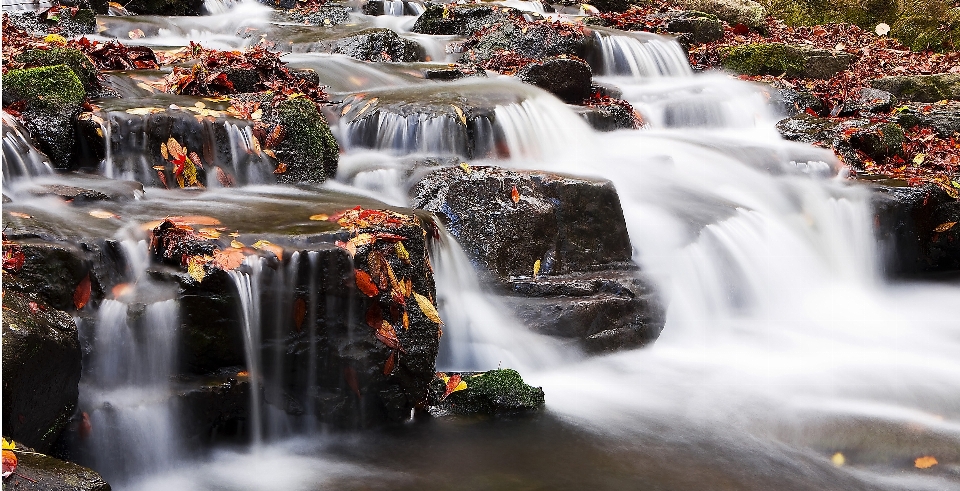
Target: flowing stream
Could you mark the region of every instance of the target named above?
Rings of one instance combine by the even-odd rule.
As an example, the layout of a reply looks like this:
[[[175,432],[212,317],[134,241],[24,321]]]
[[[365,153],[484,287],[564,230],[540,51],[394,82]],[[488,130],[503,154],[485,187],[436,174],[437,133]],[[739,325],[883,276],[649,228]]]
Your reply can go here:
[[[144,293],[152,283],[142,275],[146,244],[130,238],[125,247],[132,296],[103,302],[95,321],[82,324],[98,355],[86,364],[80,404],[92,411],[94,469],[119,479],[113,489],[251,490],[256,489],[472,489],[938,490],[960,490],[960,469],[953,463],[922,473],[911,465],[919,455],[935,455],[944,462],[960,462],[960,319],[955,313],[960,286],[944,282],[891,282],[884,279],[868,191],[837,176],[839,166],[830,152],[780,140],[773,126],[777,119],[761,88],[717,74],[693,74],[679,46],[672,40],[599,31],[602,58],[595,70],[641,112],[649,126],[639,131],[594,132],[571,108],[545,92],[503,77],[439,83],[408,75],[403,65],[362,63],[339,56],[304,53],[287,55],[291,65],[314,67],[339,99],[392,98],[415,107],[441,97],[444,90],[492,103],[492,117],[472,119],[473,147],[455,116],[384,112],[371,123],[342,118],[334,127],[343,148],[338,176],[319,191],[267,185],[251,174],[242,188],[208,190],[199,195],[149,188],[146,195],[116,210],[129,224],[118,232],[29,194],[28,186],[56,177],[16,130],[4,135],[4,191],[17,206],[58,228],[129,235],[132,225],[160,213],[183,214],[230,208],[253,223],[281,223],[293,208],[308,213],[318,198],[333,203],[364,200],[408,207],[408,190],[424,171],[411,163],[416,157],[474,153],[472,163],[609,178],[617,187],[638,265],[652,277],[667,301],[667,321],[659,340],[650,347],[590,358],[569,345],[529,331],[510,316],[496,295],[485,290],[461,247],[444,231],[432,252],[441,315],[445,324],[438,369],[481,370],[512,366],[546,392],[547,412],[527,421],[440,422],[358,434],[331,434],[270,414],[275,408],[261,406],[259,380],[281,370],[247,349],[254,447],[224,446],[207,455],[180,454],[170,380],[176,357],[177,300]],[[192,39],[212,48],[249,45],[237,30],[269,25],[269,9],[242,2],[231,9],[199,19],[127,18],[112,22],[103,35],[123,37],[134,26],[151,26],[141,43],[158,46],[185,45]],[[230,275],[239,293],[248,348],[289,320],[261,326],[261,288],[287,291],[275,301],[291,303],[300,263],[318,271],[316,252],[296,259],[284,276],[265,280],[257,261]],[[407,30],[420,4],[387,1],[388,20],[353,14],[362,23]],[[234,169],[245,154],[244,128],[230,132]],[[101,169],[106,177],[136,177],[117,169],[109,154]],[[138,145],[127,138],[122,158],[135,159]],[[324,299],[308,297],[311,319]],[[845,457],[841,467],[830,461],[837,452]],[[520,2],[531,12],[543,6]]]

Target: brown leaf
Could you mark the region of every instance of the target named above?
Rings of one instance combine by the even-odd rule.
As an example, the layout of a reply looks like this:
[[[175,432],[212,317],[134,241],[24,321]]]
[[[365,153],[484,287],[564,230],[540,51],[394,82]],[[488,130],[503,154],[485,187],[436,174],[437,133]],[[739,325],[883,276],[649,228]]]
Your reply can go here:
[[[267,149],[271,149],[276,147],[283,139],[285,135],[285,131],[283,125],[278,123],[273,129],[270,134],[265,140],[264,145]]]
[[[919,469],[927,469],[939,464],[936,458],[932,456],[923,456],[915,459],[915,467]]]
[[[233,187],[234,183],[233,179],[224,171],[220,167],[216,167],[216,172],[217,178],[222,187]]]
[[[349,388],[356,394],[358,398],[362,398],[357,377],[356,370],[352,367],[347,366],[343,370],[344,378]]]
[[[215,250],[213,256],[213,263],[215,267],[227,271],[234,270],[242,264],[245,258],[245,256],[242,251],[238,248],[231,247],[223,250]]]
[[[397,351],[393,350],[386,361],[384,366],[383,373],[385,376],[389,376],[393,371],[396,365],[396,361]]]
[[[437,324],[442,324],[442,321],[437,310],[430,299],[416,292],[412,293],[421,311],[432,321]]]
[[[387,346],[393,349],[403,351],[396,333],[392,325],[388,321],[383,321],[380,328],[377,329],[375,337]]]
[[[74,305],[77,310],[82,310],[83,308],[89,301],[91,293],[91,281],[88,273],[80,282],[74,291],[73,298]]]
[[[373,303],[367,311],[365,318],[367,325],[374,329],[379,329],[383,322],[383,315],[381,307],[377,303]]]
[[[287,172],[288,168],[287,164],[286,164],[282,162],[278,162],[277,166],[275,169],[273,173],[276,174],[283,174]]]
[[[939,225],[935,228],[934,227],[934,232],[944,232],[949,230],[958,222],[947,222]]]
[[[131,292],[134,288],[133,284],[127,283],[121,283],[116,285],[111,289],[111,293],[114,299],[119,298]]]
[[[373,282],[369,274],[361,270],[356,270],[355,275],[356,283],[361,292],[369,297],[373,297],[379,294],[379,288]]]
[[[410,325],[409,316],[407,312],[408,311],[404,311],[402,315],[402,317],[403,325],[405,330],[409,329]]]
[[[293,305],[293,318],[295,327],[297,332],[301,332],[306,313],[307,308],[306,303],[303,298],[297,298]]]

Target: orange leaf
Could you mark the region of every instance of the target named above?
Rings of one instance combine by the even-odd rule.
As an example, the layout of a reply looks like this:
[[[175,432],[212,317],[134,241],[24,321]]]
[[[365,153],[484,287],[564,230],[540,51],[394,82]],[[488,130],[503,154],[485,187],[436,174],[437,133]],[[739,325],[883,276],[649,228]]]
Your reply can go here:
[[[2,450],[2,477],[6,478],[15,472],[18,464],[18,459],[16,455],[13,451],[9,450]]]
[[[76,288],[73,297],[74,304],[77,310],[81,310],[89,301],[91,293],[91,281],[88,273],[80,282]]]
[[[404,310],[402,321],[403,321],[403,325],[405,329],[409,329],[410,323],[409,317],[407,312],[405,311]]]
[[[919,469],[927,469],[939,464],[936,458],[932,456],[924,456],[916,459],[915,462],[915,467]]]
[[[213,263],[215,267],[227,271],[234,270],[242,264],[245,258],[245,256],[240,249],[232,247],[224,250],[215,249],[213,256]]]
[[[283,174],[287,172],[288,168],[286,164],[282,162],[279,162],[276,168],[273,173],[276,174]]]
[[[206,216],[174,216],[172,217],[166,217],[166,219],[172,222],[176,225],[220,225],[221,223],[218,219]]]
[[[446,379],[446,383],[445,392],[442,399],[445,399],[454,392],[465,389],[467,388],[467,384],[463,381],[461,375],[456,374]]]
[[[362,292],[369,297],[373,297],[379,294],[379,289],[373,282],[369,274],[361,270],[356,270],[355,275],[356,283],[361,292]]]
[[[305,318],[307,308],[306,303],[303,298],[297,298],[293,306],[293,317],[295,325],[297,332],[301,332],[303,323]]]
[[[216,173],[217,179],[221,185],[221,186],[226,187],[233,187],[234,183],[232,178],[224,171],[220,167],[216,167]]]
[[[520,195],[518,190],[516,186],[513,186],[511,193],[511,199],[515,204],[519,202],[520,198]]]
[[[944,232],[949,230],[958,222],[948,222],[938,225],[934,230],[934,232]]]
[[[397,351],[392,351],[385,363],[383,373],[386,376],[390,375],[395,368]]]
[[[284,136],[285,131],[283,125],[278,123],[274,128],[270,134],[265,141],[264,146],[269,149],[274,148],[281,142]]]
[[[121,283],[114,286],[111,291],[112,295],[115,299],[123,296],[131,292],[134,287],[129,283]]]
[[[378,340],[379,340],[387,346],[393,349],[403,351],[396,333],[392,325],[386,321],[382,321],[380,328],[378,328],[375,334]]]

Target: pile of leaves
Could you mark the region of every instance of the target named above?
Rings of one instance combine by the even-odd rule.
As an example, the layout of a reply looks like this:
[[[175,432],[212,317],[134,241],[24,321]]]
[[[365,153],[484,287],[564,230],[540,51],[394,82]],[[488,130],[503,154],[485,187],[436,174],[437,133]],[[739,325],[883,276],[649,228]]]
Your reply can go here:
[[[602,12],[594,14],[588,23],[630,31],[641,31],[662,34],[667,34],[667,24],[670,18],[665,14],[682,12],[683,10],[669,3],[659,3],[655,5],[635,5],[625,12]]]
[[[15,25],[11,20],[9,15],[3,11],[2,22],[2,69],[4,74],[9,68],[17,68],[15,60],[19,54],[32,49],[42,49],[47,46],[47,42],[42,38],[32,35],[25,30]]]
[[[115,40],[108,42],[90,41],[85,36],[77,40],[72,40],[67,43],[68,46],[78,49],[86,54],[99,70],[131,70],[142,69],[155,70],[159,69],[160,61],[152,49],[145,46],[126,46]]]

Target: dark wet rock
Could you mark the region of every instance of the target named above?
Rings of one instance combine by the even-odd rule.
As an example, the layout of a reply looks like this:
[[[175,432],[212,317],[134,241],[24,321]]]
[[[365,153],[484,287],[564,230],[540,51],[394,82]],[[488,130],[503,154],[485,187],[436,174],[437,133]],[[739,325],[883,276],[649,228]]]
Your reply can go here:
[[[39,296],[14,291],[6,287],[9,280],[5,278],[3,305],[3,378],[3,434],[43,451],[48,450],[69,420],[77,404],[79,383],[81,372],[81,355],[77,327],[70,315],[44,302]],[[4,486],[10,485],[5,479]]]
[[[919,274],[960,270],[960,202],[949,197],[944,191],[933,185],[914,187],[899,182],[878,181],[873,199],[877,235],[886,273],[891,276],[911,276]],[[949,222],[959,222],[950,227]]]
[[[373,16],[388,15],[418,15],[423,11],[424,7],[422,2],[379,0],[371,0],[362,5],[361,9],[364,14]]]
[[[78,246],[67,243],[50,242],[33,239],[17,240],[16,245],[21,249],[25,257],[24,265],[15,275],[16,281],[8,284],[10,277],[5,277],[5,289],[10,288],[35,295],[47,302],[55,309],[71,311],[75,309],[73,298],[76,288],[91,270],[91,265],[86,253]]]
[[[181,276],[179,296],[181,327],[179,333],[179,361],[181,368],[185,373],[204,374],[222,367],[241,365],[245,363],[243,345],[242,321],[239,312],[240,307],[235,286],[226,273],[219,271],[209,275],[200,283],[195,282],[187,276]]]
[[[825,116],[829,115],[829,110],[823,101],[804,88],[791,85],[788,86],[781,82],[777,82],[771,85],[776,92],[771,99],[774,106],[778,108],[782,113],[788,116],[794,116],[806,113],[808,109],[820,116]]]
[[[840,116],[847,116],[860,113],[884,113],[890,111],[898,102],[897,98],[892,94],[886,91],[870,88],[863,88],[855,98],[844,101]]]
[[[75,10],[68,8],[61,8],[48,17],[42,11],[38,16],[38,12],[7,12],[12,25],[31,34],[41,36],[49,32],[58,34],[67,37],[71,37],[96,33],[96,13],[92,9],[80,6]],[[66,6],[65,2],[59,5]]]
[[[666,26],[668,32],[678,35],[678,41],[685,46],[708,43],[722,39],[723,35],[723,22],[714,15],[695,11],[684,11],[669,16]]]
[[[633,3],[629,0],[594,0],[589,4],[601,12],[623,12],[629,9]]]
[[[70,462],[66,462],[34,451],[28,448],[22,448],[19,441],[16,441],[17,447],[13,451],[17,457],[17,469],[11,476],[4,478],[3,483],[4,489],[28,491],[110,491],[111,487],[99,474],[88,468]]]
[[[346,23],[351,19],[349,18],[350,8],[341,4],[327,3],[318,7],[312,8],[310,7],[292,10],[290,16],[291,20],[298,23],[316,26],[332,26]]]
[[[802,114],[789,118],[783,119],[777,123],[777,128],[780,134],[787,140],[798,141],[806,143],[829,142],[836,136],[839,123],[831,119],[818,117],[807,114]]]
[[[467,77],[487,77],[486,73],[483,69],[479,68],[462,65],[433,65],[430,67],[421,68],[421,70],[425,79],[432,80],[456,80]]]
[[[863,156],[878,160],[902,154],[905,135],[902,127],[896,123],[873,122],[868,119],[850,119],[843,121],[812,116],[807,113],[778,121],[776,126],[781,136],[788,140],[814,144],[826,148],[832,148],[843,157],[845,162],[859,170],[863,168]]]
[[[298,4],[297,0],[258,0],[261,4],[269,6],[275,8],[279,9],[288,10],[296,8]]]
[[[862,152],[872,159],[880,160],[897,155],[904,154],[903,145],[906,139],[903,129],[895,123],[874,123],[858,129],[849,136],[849,140],[851,147]]]
[[[932,129],[942,138],[949,138],[960,131],[960,102],[950,102],[946,104],[922,104],[912,103],[898,108],[896,122],[905,128],[911,128],[915,126],[928,127]]]
[[[517,10],[503,7],[479,4],[447,5],[434,3],[428,5],[425,11],[417,20],[412,29],[413,32],[436,35],[451,35],[468,36],[486,27],[501,23],[511,23],[513,18],[522,14]]]
[[[543,409],[545,402],[544,391],[539,387],[533,387],[525,383],[517,371],[510,369],[499,369],[486,372],[453,372],[440,374],[431,382],[427,409],[435,416],[457,415],[462,416],[507,416],[531,413]],[[457,382],[458,378],[466,387],[455,391],[444,397],[449,381]]]
[[[187,379],[180,383],[184,386],[177,391],[178,407],[181,415],[178,430],[185,439],[193,444],[208,444],[213,442],[238,436],[249,420],[250,388],[249,378],[237,375],[243,368],[243,367],[225,368],[209,377]]]
[[[133,14],[142,15],[178,16],[198,16],[206,13],[203,0],[133,0],[123,5],[127,10]]]
[[[714,15],[732,26],[742,24],[755,29],[761,29],[764,25],[764,20],[767,14],[766,9],[759,3],[749,0],[681,0],[681,5],[688,9]]]
[[[936,102],[942,100],[960,100],[960,74],[938,74],[934,75],[919,75],[884,77],[870,82],[871,87],[889,92],[904,101],[927,102]]]
[[[77,205],[100,201],[128,201],[134,199],[143,194],[143,185],[137,182],[108,179],[99,179],[92,177],[79,180],[78,185],[58,184],[39,184],[29,189],[30,194],[37,196],[55,196]]]
[[[359,60],[375,62],[409,62],[424,61],[425,55],[423,48],[416,42],[402,38],[393,31],[385,28],[369,28],[332,40],[324,41],[320,43],[322,50],[336,54],[343,54]]]
[[[845,52],[817,49],[778,43],[756,43],[736,46],[724,49],[721,55],[723,67],[732,71],[749,75],[780,75],[785,74],[790,77],[826,79],[845,69],[856,60],[856,56]]]
[[[93,95],[98,94],[103,88],[98,76],[98,72],[92,61],[80,50],[72,48],[61,48],[55,47],[45,50],[35,49],[26,51],[16,56],[15,60],[24,64],[26,68],[41,67],[47,67],[59,65],[66,65],[73,71],[82,84],[86,92]]]
[[[53,164],[59,168],[68,168],[72,161],[75,135],[74,121],[86,96],[83,84],[73,71],[67,65],[62,65],[10,70],[3,75],[3,105],[7,107],[20,105],[25,125],[38,143],[40,148],[51,158]]]
[[[591,100],[581,106],[572,106],[570,107],[589,123],[595,130],[604,132],[622,129],[638,129],[643,124],[639,116],[628,102],[618,99],[602,99],[595,102]]]
[[[579,59],[561,56],[548,58],[525,65],[517,73],[517,77],[522,81],[542,88],[552,93],[567,103],[579,103],[591,95],[592,70],[587,63]]]

